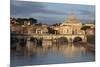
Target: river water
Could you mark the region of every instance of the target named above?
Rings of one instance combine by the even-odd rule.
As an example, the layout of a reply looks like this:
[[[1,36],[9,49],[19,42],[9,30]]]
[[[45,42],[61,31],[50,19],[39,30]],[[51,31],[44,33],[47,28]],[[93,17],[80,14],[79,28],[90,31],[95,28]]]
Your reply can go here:
[[[41,46],[30,46],[32,47],[28,50],[25,49],[27,48],[21,48],[21,50],[16,50],[18,51],[14,50],[11,50],[11,67],[20,66],[35,65],[51,64],[67,63],[71,63],[82,62],[90,62],[95,61],[95,51],[92,51],[87,49],[82,45],[84,44],[73,44],[61,45],[57,45],[51,44],[53,45],[45,46],[47,45]]]

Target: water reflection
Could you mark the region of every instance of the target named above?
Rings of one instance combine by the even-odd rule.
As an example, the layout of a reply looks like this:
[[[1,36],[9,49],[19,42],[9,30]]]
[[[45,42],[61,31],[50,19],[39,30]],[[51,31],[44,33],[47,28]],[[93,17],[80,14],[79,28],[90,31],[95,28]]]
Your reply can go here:
[[[76,44],[78,45],[72,44],[59,45],[55,44],[57,45],[54,44],[46,46],[48,45],[37,46],[33,44],[35,43],[31,42],[27,42],[28,45],[26,45],[28,48],[25,47],[20,49],[21,50],[11,50],[11,66],[19,66],[30,65],[45,64],[49,64],[64,63],[68,63],[79,62],[83,62],[94,61],[95,59],[95,53],[90,51],[82,44]]]

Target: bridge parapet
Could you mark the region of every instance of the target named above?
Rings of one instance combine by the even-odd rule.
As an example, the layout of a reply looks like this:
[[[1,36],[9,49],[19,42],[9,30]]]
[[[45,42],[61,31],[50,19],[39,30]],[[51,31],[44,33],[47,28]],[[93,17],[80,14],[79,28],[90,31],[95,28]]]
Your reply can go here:
[[[76,37],[80,37],[84,43],[85,41],[86,43],[87,39],[86,35],[82,34],[73,35],[69,35],[63,34],[65,35],[57,34],[58,35],[54,34],[44,34],[40,35],[38,34],[35,34],[31,35],[23,35],[25,36],[19,35],[14,35],[11,37],[15,37],[19,39],[23,38],[26,39],[26,38],[29,39],[32,37],[34,38],[38,38],[41,39],[39,38],[46,39],[53,39],[51,40],[63,37],[67,38],[69,42],[72,41],[73,43],[73,41]]]
[[[72,40],[72,41],[76,38],[74,37],[79,37],[83,40],[82,41],[86,42],[86,38],[87,40],[86,35],[81,35],[83,34],[77,35],[51,35],[53,34],[49,35],[50,34],[46,35],[32,35],[30,36],[36,38],[49,39],[55,39],[59,38],[64,37],[68,39],[68,41]]]

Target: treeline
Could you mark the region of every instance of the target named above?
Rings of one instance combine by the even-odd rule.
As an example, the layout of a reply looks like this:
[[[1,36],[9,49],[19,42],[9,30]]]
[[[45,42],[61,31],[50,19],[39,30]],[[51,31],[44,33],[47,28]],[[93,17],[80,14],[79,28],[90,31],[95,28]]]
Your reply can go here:
[[[30,22],[32,24],[36,24],[37,23],[37,19],[33,18],[10,18],[11,23],[17,22],[18,24],[23,25],[25,21],[28,22]]]

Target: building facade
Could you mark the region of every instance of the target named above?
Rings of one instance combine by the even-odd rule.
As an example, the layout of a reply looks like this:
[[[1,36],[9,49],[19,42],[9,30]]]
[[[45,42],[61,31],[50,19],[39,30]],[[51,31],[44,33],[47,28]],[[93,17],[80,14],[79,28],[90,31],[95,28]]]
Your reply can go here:
[[[84,31],[81,30],[82,24],[80,21],[78,21],[74,15],[70,15],[64,22],[57,27],[53,28],[59,32],[59,34],[84,34]]]

